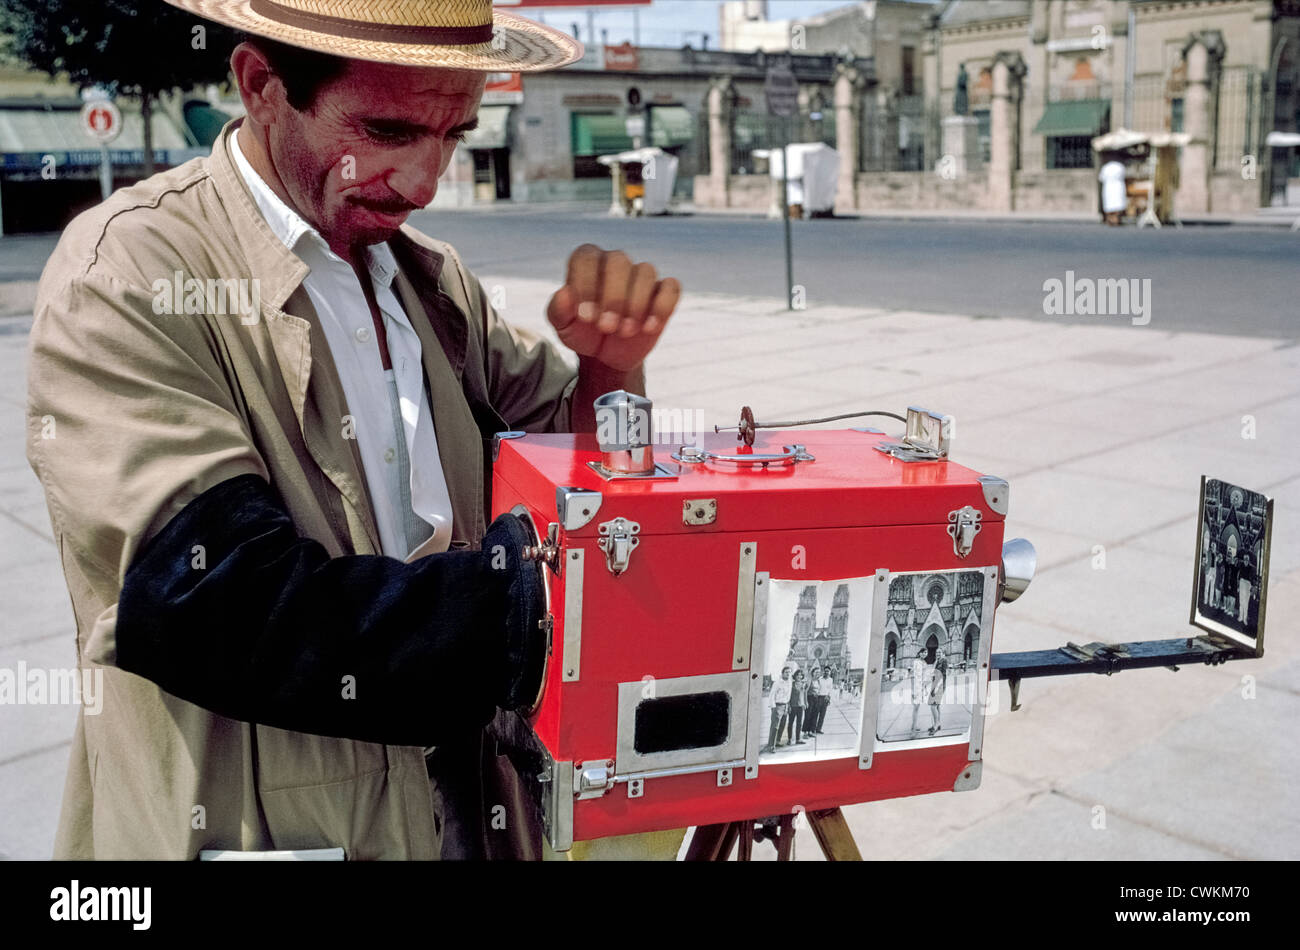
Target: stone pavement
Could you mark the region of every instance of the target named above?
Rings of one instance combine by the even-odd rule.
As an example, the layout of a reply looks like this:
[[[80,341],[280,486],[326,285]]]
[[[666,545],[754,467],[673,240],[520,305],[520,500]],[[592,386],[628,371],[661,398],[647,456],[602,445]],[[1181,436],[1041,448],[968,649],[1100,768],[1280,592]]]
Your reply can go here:
[[[1255,662],[1025,682],[1019,712],[1010,714],[1006,688],[987,723],[982,788],[850,807],[845,812],[865,856],[873,858],[1294,858],[1300,855],[1300,823],[1295,806],[1300,767],[1294,723],[1300,720],[1300,651],[1295,620],[1300,605],[1300,458],[1300,350],[1295,341],[1167,332],[1104,316],[1087,325],[815,305],[791,315],[774,300],[689,292],[647,368],[656,408],[695,410],[709,423],[735,424],[741,404],[752,405],[759,419],[922,405],[956,416],[953,460],[1011,481],[1008,534],[1028,537],[1039,549],[1038,576],[1021,600],[998,611],[994,651],[1050,648],[1072,641],[1153,639],[1186,635],[1199,477],[1203,472],[1268,492],[1276,498],[1266,657]],[[39,485],[25,462],[22,439],[27,316],[0,319],[0,602],[0,668],[73,666],[73,622]],[[0,856],[38,857],[50,854],[74,714],[68,706],[0,706]],[[541,282],[482,276],[487,288],[503,287],[508,320],[542,328],[545,299],[554,288]],[[810,834],[797,837],[798,859],[821,859]],[[1253,417],[1256,438],[1243,439],[1243,416]],[[775,857],[767,844],[756,848],[756,859]]]

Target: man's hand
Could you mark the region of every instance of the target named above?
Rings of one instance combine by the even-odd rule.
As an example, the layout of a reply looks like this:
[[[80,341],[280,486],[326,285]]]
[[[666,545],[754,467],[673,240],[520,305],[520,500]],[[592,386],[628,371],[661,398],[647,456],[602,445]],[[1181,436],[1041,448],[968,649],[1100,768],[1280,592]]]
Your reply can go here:
[[[546,313],[563,343],[582,357],[595,360],[614,371],[626,373],[637,368],[657,342],[680,298],[681,284],[674,278],[659,280],[653,266],[647,263],[633,264],[623,251],[604,251],[592,244],[577,247],[569,259],[565,285],[552,296]]]

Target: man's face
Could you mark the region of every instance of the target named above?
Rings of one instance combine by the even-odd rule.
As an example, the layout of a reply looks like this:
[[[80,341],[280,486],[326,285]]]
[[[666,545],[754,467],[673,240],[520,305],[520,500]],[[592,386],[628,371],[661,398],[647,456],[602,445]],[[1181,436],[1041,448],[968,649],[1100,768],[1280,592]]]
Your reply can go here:
[[[459,70],[404,67],[353,60],[344,75],[321,86],[311,107],[300,113],[282,100],[269,134],[272,161],[294,206],[322,235],[335,252],[385,242],[399,229],[411,211],[428,205],[460,139],[474,124],[485,81],[484,73]]]
[[[782,677],[784,680],[788,680],[790,676],[790,671],[788,668],[784,668],[781,672]]]

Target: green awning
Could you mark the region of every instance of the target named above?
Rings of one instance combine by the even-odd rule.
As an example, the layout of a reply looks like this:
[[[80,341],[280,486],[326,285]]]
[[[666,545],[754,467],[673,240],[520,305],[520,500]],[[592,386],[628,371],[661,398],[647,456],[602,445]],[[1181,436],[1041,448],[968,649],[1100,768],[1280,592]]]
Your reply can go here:
[[[680,106],[651,106],[650,111],[650,145],[662,148],[669,148],[690,143],[694,139],[695,121],[688,109]]]
[[[1107,129],[1111,100],[1095,99],[1084,99],[1048,103],[1045,112],[1033,130],[1034,134],[1052,137],[1061,136],[1096,136]]]
[[[632,138],[626,134],[626,118],[616,114],[603,114],[571,113],[572,152],[573,156],[589,156],[616,153],[629,150],[633,147]]]
[[[199,146],[209,149],[218,137],[222,128],[233,116],[204,102],[193,100],[185,103],[182,110],[185,121]]]
[[[508,135],[508,122],[511,105],[485,105],[480,107],[477,115],[478,127],[469,133],[465,140],[465,147],[471,149],[495,149],[507,147]]]

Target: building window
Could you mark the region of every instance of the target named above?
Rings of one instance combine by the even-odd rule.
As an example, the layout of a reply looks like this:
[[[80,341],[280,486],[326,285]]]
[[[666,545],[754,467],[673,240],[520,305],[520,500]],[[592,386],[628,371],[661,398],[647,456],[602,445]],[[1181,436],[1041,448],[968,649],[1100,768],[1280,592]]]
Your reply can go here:
[[[915,94],[915,48],[910,46],[902,46],[901,51],[901,95],[910,96]]]
[[[972,115],[978,120],[977,134],[981,160],[985,163],[991,162],[991,110],[987,108],[972,110]]]
[[[1093,154],[1091,146],[1091,136],[1056,136],[1047,138],[1047,169],[1077,169],[1093,167]]]
[[[1174,132],[1180,132],[1184,131],[1184,99],[1180,97],[1172,99],[1170,105],[1170,130]]]

